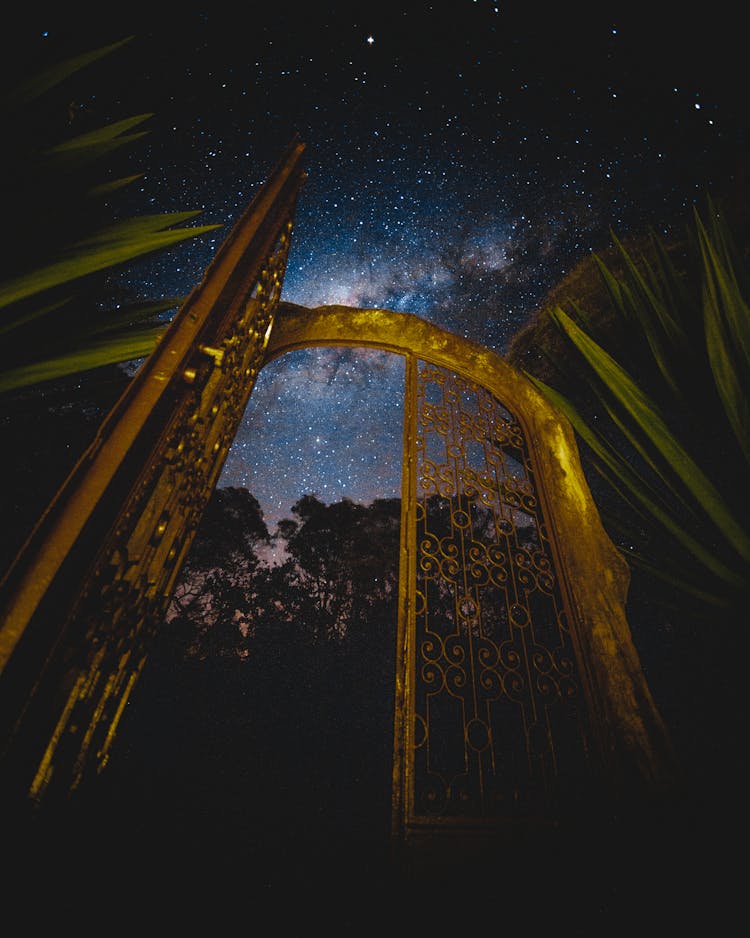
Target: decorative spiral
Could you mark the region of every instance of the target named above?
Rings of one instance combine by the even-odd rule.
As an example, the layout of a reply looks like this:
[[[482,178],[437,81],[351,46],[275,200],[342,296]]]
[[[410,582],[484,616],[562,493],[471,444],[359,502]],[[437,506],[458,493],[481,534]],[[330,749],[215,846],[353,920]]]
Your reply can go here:
[[[490,579],[495,586],[504,586],[508,581],[508,572],[506,568],[498,565],[493,565],[490,569]]]
[[[500,659],[500,655],[498,647],[495,643],[487,640],[481,642],[477,651],[477,660],[481,667],[485,669],[493,669],[498,666]]]
[[[463,668],[456,666],[450,666],[445,673],[445,688],[449,693],[458,692],[467,685],[467,673]],[[460,694],[454,693],[453,696],[461,696]]]
[[[445,658],[453,664],[463,664],[466,659],[466,651],[459,636],[454,635],[449,637],[445,640],[444,649]]]
[[[539,673],[546,674],[553,670],[555,666],[552,656],[548,650],[537,645],[531,655],[531,659],[534,667]]]
[[[437,485],[433,479],[421,473],[419,480],[419,486],[422,493],[429,494],[433,492],[437,492]]]
[[[565,677],[560,680],[559,686],[561,695],[566,699],[572,699],[578,696],[579,690],[577,682],[571,678]]]
[[[469,571],[474,587],[480,588],[486,585],[489,579],[490,571],[484,563],[478,561],[470,564]]]
[[[419,563],[419,569],[426,575],[432,575],[439,571],[439,564],[436,558],[430,554],[420,556]]]
[[[491,544],[486,549],[486,553],[488,560],[492,565],[505,567],[507,560],[506,554],[498,544]]]
[[[473,540],[470,544],[467,553],[467,557],[472,564],[487,565],[490,561],[488,549],[483,543]]]
[[[430,661],[438,661],[443,657],[444,651],[442,642],[439,638],[435,639],[430,637],[423,640],[420,646],[420,653],[423,659]]]
[[[499,659],[503,667],[508,670],[515,670],[519,668],[521,664],[521,656],[512,644],[508,642],[504,642],[500,647],[499,652]]]
[[[516,575],[516,579],[519,586],[521,586],[529,592],[533,591],[536,585],[535,577],[531,571],[523,568],[519,568]]]
[[[438,547],[439,551],[442,555],[444,560],[456,560],[460,552],[458,545],[451,537],[441,537],[438,543]]]
[[[544,573],[537,574],[537,583],[540,589],[544,592],[551,595],[554,591],[555,581],[554,577],[550,574]]]
[[[504,694],[511,700],[517,703],[523,702],[525,687],[526,687],[524,678],[516,671],[510,671],[501,677]]]
[[[552,566],[550,557],[542,550],[535,550],[531,555],[532,560],[535,567],[539,572],[547,571],[551,571]]]
[[[456,527],[465,530],[472,523],[468,513],[461,508],[460,508],[451,512],[451,520]]]
[[[461,570],[461,564],[454,558],[444,558],[440,564],[440,574],[443,579],[453,584]]]
[[[526,494],[521,494],[521,504],[524,510],[530,514],[534,514],[537,508],[537,500],[535,496]]]
[[[559,690],[558,683],[551,674],[539,674],[536,679],[536,688],[540,695],[550,697],[557,697],[559,694]]]
[[[532,563],[532,558],[528,551],[527,551],[522,548],[516,548],[514,555],[514,562],[517,567],[525,569],[531,567]]]
[[[555,666],[559,674],[566,676],[570,676],[574,674],[575,666],[573,659],[561,649],[556,649],[554,653]]]
[[[483,697],[490,700],[496,699],[502,695],[503,691],[503,686],[500,674],[492,667],[480,670],[478,681],[479,685],[483,692]]]
[[[496,493],[493,487],[487,487],[479,493],[480,502],[487,507],[492,508],[496,502]]]
[[[422,537],[419,543],[419,552],[432,556],[436,556],[440,550],[440,542],[436,536],[429,532],[425,532]]]
[[[430,689],[430,693],[436,693],[445,689],[445,675],[442,669],[434,663],[430,662],[422,667],[420,674],[425,685]]]
[[[452,467],[448,466],[440,466],[438,470],[438,477],[439,483],[437,487],[440,495],[445,498],[450,498],[456,494],[456,482]]]

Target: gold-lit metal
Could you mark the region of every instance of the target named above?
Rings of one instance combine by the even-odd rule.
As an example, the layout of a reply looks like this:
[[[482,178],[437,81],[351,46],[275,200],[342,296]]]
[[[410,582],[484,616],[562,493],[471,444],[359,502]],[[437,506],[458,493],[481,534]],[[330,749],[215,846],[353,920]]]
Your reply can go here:
[[[407,314],[332,306],[309,310],[283,304],[267,350],[267,361],[292,349],[318,345],[376,347],[406,356],[402,522],[393,785],[393,832],[401,841],[465,830],[482,831],[522,819],[543,822],[553,817],[569,783],[582,794],[600,784],[613,791],[633,783],[658,791],[674,782],[674,755],[667,731],[647,684],[624,613],[630,571],[605,532],[582,470],[572,427],[523,376],[492,351]],[[518,748],[501,751],[510,738],[523,741]],[[430,401],[428,389],[439,389],[440,400]]]
[[[559,815],[564,798],[584,796],[596,778],[588,709],[565,604],[530,453],[518,418],[480,385],[439,366],[419,362],[413,447],[416,478],[413,526],[416,530],[415,580],[411,606],[408,717],[413,735],[408,744],[410,791],[403,824],[411,831],[449,825],[506,823],[518,819],[550,822]]]
[[[6,807],[18,796],[45,799],[63,797],[105,766],[124,705],[146,658],[153,634],[164,617],[172,589],[245,410],[271,332],[288,255],[295,205],[305,176],[300,163],[305,146],[295,138],[225,241],[151,355],[143,364],[37,526],[0,586],[0,787]]]
[[[312,346],[378,347],[405,357],[401,547],[395,685],[392,820],[393,840],[405,842],[553,817],[568,793],[601,783],[662,787],[672,780],[673,756],[666,729],[648,687],[625,617],[628,567],[606,534],[582,471],[572,428],[527,379],[495,353],[418,318],[385,310],[327,306],[313,310],[279,302],[298,193],[303,181],[300,142],[293,141],[269,179],[227,239],[152,356],[142,367],[39,524],[0,587],[0,713],[2,720],[1,794],[7,807],[18,794],[40,800],[66,796],[105,767],[125,704],[144,666],[152,640],[261,368],[290,349]]]

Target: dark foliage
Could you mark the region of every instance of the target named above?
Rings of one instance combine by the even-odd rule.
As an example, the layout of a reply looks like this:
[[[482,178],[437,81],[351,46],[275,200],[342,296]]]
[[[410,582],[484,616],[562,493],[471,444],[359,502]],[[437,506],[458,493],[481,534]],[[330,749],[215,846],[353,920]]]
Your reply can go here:
[[[320,884],[324,873],[347,882],[385,870],[389,841],[400,501],[377,501],[366,507],[346,500],[329,506],[308,495],[296,504],[273,544],[255,498],[244,489],[228,488],[215,491],[183,571],[170,612],[122,720],[116,748],[97,796],[104,812],[114,805],[129,818],[129,837],[170,842],[170,856],[217,850],[247,870],[249,894],[257,895],[260,880]],[[283,547],[287,550],[280,562],[265,562],[264,550]]]
[[[3,484],[0,496],[0,525],[3,533],[0,542],[0,576],[7,569],[35,524],[95,435],[105,417],[127,386],[130,379],[122,369],[115,365],[94,369],[83,374],[5,393],[0,408],[0,428],[3,444]]]

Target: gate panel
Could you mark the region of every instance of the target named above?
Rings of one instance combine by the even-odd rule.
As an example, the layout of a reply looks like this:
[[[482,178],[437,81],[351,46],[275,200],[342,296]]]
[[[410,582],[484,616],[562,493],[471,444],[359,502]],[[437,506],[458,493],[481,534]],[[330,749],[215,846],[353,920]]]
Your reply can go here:
[[[629,569],[604,530],[581,467],[573,430],[524,377],[493,352],[412,316],[384,310],[328,306],[313,310],[283,304],[268,349],[268,360],[292,349],[316,345],[377,347],[406,356],[399,627],[396,654],[392,831],[397,842],[418,842],[442,833],[512,828],[516,822],[548,822],[592,796],[608,798],[671,785],[676,772],[669,736],[648,688],[624,613]]]
[[[154,350],[139,370],[44,515],[0,586],[0,788],[6,804],[61,800],[105,766],[121,714],[146,659],[155,630],[163,620],[175,581],[228,453],[265,354],[281,292],[298,195],[305,178],[301,160],[305,145],[294,139],[235,226]]]
[[[411,750],[413,783],[405,825],[466,824],[555,816],[561,808],[561,785],[575,791],[591,777],[590,740],[579,670],[530,454],[519,420],[485,388],[446,369],[421,361],[417,371],[414,448],[416,549],[413,624],[412,698],[406,708],[413,723]]]

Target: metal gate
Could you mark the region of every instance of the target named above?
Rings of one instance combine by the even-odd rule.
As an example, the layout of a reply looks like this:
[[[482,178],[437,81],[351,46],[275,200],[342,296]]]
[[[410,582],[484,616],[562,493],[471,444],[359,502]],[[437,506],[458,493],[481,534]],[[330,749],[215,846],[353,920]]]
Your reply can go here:
[[[465,835],[495,835],[518,824],[547,824],[603,795],[616,797],[631,786],[659,789],[670,777],[672,758],[667,734],[644,677],[624,613],[629,570],[604,530],[580,465],[573,431],[524,377],[493,352],[408,314],[330,306],[313,310],[285,307],[271,335],[267,361],[292,349],[316,345],[374,347],[405,356],[403,475],[393,779],[393,834],[397,841],[419,843]]]
[[[643,675],[624,614],[628,569],[604,532],[583,475],[572,430],[527,381],[496,354],[411,315],[336,307],[308,310],[279,303],[296,202],[305,176],[300,166],[304,146],[295,139],[215,257],[151,358],[144,364],[36,528],[0,587],[0,713],[3,717],[0,780],[5,805],[63,799],[105,768],[125,703],[143,667],[181,568],[262,366],[292,348],[314,345],[374,346],[406,356],[403,493],[393,772],[393,836],[400,841],[466,830],[488,831],[516,820],[550,818],[593,785],[661,784],[670,772],[669,740]]]

